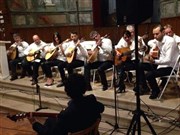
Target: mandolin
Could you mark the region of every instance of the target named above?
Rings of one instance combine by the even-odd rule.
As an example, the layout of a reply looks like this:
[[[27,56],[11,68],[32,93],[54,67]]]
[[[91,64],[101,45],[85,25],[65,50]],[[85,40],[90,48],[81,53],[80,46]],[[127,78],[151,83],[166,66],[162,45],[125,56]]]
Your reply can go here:
[[[51,113],[37,112],[26,112],[28,113],[23,112],[21,113],[20,113],[13,115],[7,115],[7,119],[8,118],[11,120],[17,122],[15,121],[21,120],[25,118],[27,118],[31,116],[34,117],[57,117],[58,113]]]
[[[8,54],[7,52],[8,59],[13,60],[18,57],[18,51],[17,44],[15,47],[10,47],[8,50]]]
[[[97,58],[97,56],[99,52],[99,46],[97,45],[94,49],[91,55],[88,57],[87,62],[87,63],[91,63],[95,61]],[[101,38],[101,40],[105,38],[108,38],[110,36],[107,34]]]
[[[58,45],[53,49],[50,51],[46,53],[45,58],[46,60],[50,60],[54,59],[57,55],[57,51],[59,47],[64,55],[64,51],[62,47],[62,44],[70,41],[70,39],[66,39],[66,40],[62,42],[62,43]]]
[[[78,41],[74,47],[70,47],[66,49],[68,49],[67,52],[68,50],[68,55],[66,55],[67,62],[70,63],[74,60],[76,56],[77,46],[77,45],[85,40],[82,39],[80,40],[78,40]]]

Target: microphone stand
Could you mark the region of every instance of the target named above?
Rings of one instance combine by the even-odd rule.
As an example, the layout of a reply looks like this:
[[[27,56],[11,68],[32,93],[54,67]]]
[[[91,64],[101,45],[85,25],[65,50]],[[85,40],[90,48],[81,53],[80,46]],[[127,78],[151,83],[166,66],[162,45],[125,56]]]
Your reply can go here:
[[[127,135],[130,135],[130,131],[131,132],[132,132],[131,134],[134,135],[135,135],[136,129],[138,133],[138,135],[141,135],[141,123],[140,116],[144,116],[143,117],[150,129],[153,135],[157,135],[155,131],[149,121],[144,113],[144,112],[145,111],[141,110],[140,105],[140,100],[139,85],[139,71],[140,73],[139,66],[138,51],[138,26],[139,25],[135,24],[135,52],[136,68],[137,66],[136,71],[136,111],[135,109],[134,114],[131,122],[127,132]]]
[[[36,111],[38,111],[42,109],[48,109],[48,107],[42,107],[41,97],[40,86],[39,87],[38,83],[36,83],[36,93],[38,94],[39,98],[39,108],[36,109]]]
[[[121,128],[119,127],[118,122],[118,116],[117,101],[117,93],[116,88],[117,84],[116,71],[115,57],[116,55],[115,49],[115,45],[113,45],[112,53],[113,57],[113,81],[114,95],[114,101],[115,115],[114,120],[115,118],[115,124],[114,125],[108,122],[107,123],[112,126],[114,127],[114,128],[110,134],[111,135],[117,130]],[[119,25],[117,27],[117,35],[120,35],[118,33]]]

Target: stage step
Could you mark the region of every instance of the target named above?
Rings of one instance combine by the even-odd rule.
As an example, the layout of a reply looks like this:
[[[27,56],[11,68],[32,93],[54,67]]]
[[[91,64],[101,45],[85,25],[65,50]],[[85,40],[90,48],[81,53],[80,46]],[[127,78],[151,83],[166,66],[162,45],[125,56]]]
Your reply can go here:
[[[1,101],[1,108],[7,109],[14,110],[18,112],[27,112],[36,111],[36,109],[38,109],[42,107],[48,107],[48,109],[43,109],[40,111],[54,112],[58,112],[62,109],[66,107],[69,100],[70,99],[66,96],[50,96],[46,94],[45,93],[41,95],[41,100],[42,100],[41,105],[40,107],[39,96],[36,92],[32,91],[27,91],[7,89],[1,89],[0,93]],[[126,133],[132,119],[133,113],[132,109],[123,109],[118,108],[116,111],[117,117],[115,117],[115,109],[113,105],[114,104],[113,100],[111,104],[107,103],[109,102],[107,98],[107,102],[105,102],[105,111],[102,115],[102,120],[100,125],[100,129],[101,133],[105,133],[110,134],[114,127],[110,125],[112,124],[113,126],[116,122],[116,119],[120,128],[114,133],[119,134],[120,134],[120,132]],[[163,115],[157,116],[159,115],[151,114],[146,114],[146,116],[150,122],[153,127],[155,131],[159,133],[165,130],[165,129],[169,130],[172,128],[168,128],[172,126],[173,128],[176,126],[171,123],[173,120],[163,118],[162,120]],[[147,133],[147,135],[151,133],[147,124],[142,117],[141,121],[141,125],[143,126],[142,130]],[[170,133],[176,135],[176,131],[178,133],[180,130],[177,125],[177,127]],[[118,101],[118,105],[122,102]],[[103,102],[106,99],[102,99]],[[135,107],[135,102],[134,105]]]

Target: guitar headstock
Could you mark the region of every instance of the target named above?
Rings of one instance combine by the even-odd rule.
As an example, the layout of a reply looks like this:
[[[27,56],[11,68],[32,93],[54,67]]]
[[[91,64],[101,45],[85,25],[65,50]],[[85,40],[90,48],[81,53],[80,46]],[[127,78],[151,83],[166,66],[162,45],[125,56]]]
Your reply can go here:
[[[15,122],[19,120],[21,120],[29,116],[28,113],[17,113],[19,114],[11,115],[7,115],[7,119],[8,118],[13,121]]]

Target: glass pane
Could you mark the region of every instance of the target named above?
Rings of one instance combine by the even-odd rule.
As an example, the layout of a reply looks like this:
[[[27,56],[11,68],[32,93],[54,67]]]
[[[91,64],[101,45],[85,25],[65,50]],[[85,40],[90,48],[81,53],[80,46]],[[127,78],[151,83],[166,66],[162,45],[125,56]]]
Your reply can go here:
[[[26,5],[24,0],[9,0],[8,3],[9,9],[12,11],[21,11],[26,9]]]

